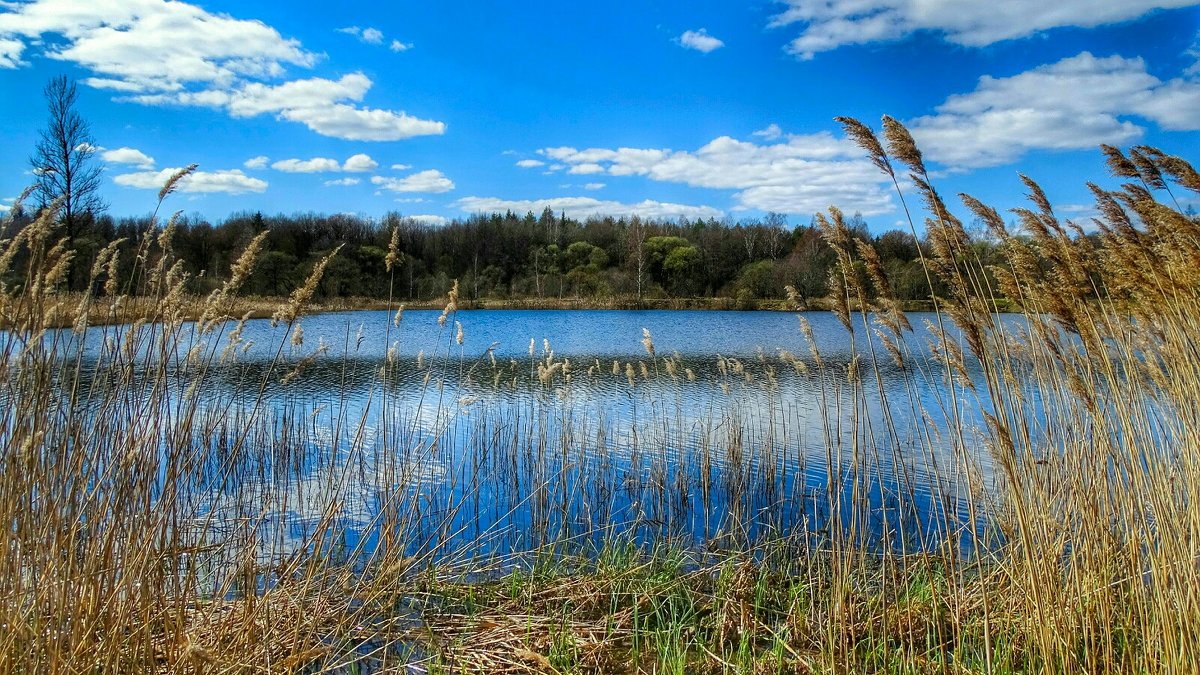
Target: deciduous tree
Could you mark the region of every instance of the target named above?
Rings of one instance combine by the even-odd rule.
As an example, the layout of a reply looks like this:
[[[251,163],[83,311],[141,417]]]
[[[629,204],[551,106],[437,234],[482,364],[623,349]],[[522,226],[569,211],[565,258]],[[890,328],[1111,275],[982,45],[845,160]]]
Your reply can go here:
[[[82,227],[104,209],[105,205],[99,195],[102,169],[93,157],[97,150],[89,125],[76,109],[77,99],[76,84],[65,76],[56,76],[46,85],[44,92],[49,116],[30,161],[36,180],[36,195],[43,208],[59,199],[60,218],[68,238],[72,241],[82,233]]]

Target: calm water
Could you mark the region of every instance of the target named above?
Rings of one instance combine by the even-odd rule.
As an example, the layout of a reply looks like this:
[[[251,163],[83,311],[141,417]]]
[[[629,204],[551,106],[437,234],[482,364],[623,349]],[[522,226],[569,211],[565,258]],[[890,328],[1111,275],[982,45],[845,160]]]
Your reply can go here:
[[[982,403],[961,387],[950,388],[929,353],[931,316],[909,315],[916,329],[904,341],[906,368],[901,369],[861,325],[852,337],[829,313],[809,313],[819,362],[793,314],[770,312],[657,311],[460,311],[439,327],[437,311],[405,311],[398,328],[388,312],[335,313],[304,318],[302,344],[265,319],[247,322],[236,345],[229,344],[233,323],[200,338],[188,326],[172,349],[140,348],[136,391],[164,391],[168,417],[191,420],[208,452],[181,489],[204,538],[233,533],[234,524],[253,520],[263,558],[281,558],[299,547],[330,546],[319,532],[336,531],[346,555],[365,555],[389,546],[448,555],[501,553],[565,541],[587,544],[618,532],[644,542],[665,537],[697,544],[749,543],[761,535],[803,532],[818,536],[835,526],[894,544],[896,529],[925,542],[961,527],[964,469],[946,429],[957,408],[967,430],[980,426]],[[104,375],[89,374],[120,348],[128,327],[93,328],[81,346],[63,332],[63,353],[80,354],[86,387],[103,390]],[[993,468],[981,445],[970,463],[976,484],[990,486]],[[857,388],[846,377],[855,357],[864,376]],[[654,359],[642,344],[644,327],[653,334]],[[167,362],[165,381],[145,376]]]

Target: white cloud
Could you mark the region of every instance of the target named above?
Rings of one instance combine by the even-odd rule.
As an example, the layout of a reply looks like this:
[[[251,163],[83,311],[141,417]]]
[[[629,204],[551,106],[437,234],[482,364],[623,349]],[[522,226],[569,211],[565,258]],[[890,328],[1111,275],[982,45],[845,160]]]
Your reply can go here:
[[[703,218],[721,218],[725,213],[713,207],[685,205],[646,200],[633,204],[599,200],[589,197],[566,197],[530,200],[507,200],[496,198],[471,196],[458,200],[454,204],[466,213],[485,213],[511,211],[518,213],[534,212],[539,213],[548,207],[556,212],[564,212],[576,218],[585,218],[593,216],[612,216],[616,217],[637,215],[645,218],[668,219],[686,217],[690,219]]]
[[[532,168],[544,166],[545,162],[539,160],[533,159],[524,159],[516,162],[515,166],[522,168]]]
[[[390,168],[397,171],[409,170],[413,166],[405,164],[393,164]]]
[[[390,50],[397,53],[407,51],[415,46],[411,43],[405,43],[398,40],[393,40],[390,44]]]
[[[82,80],[85,84],[94,88],[123,93],[129,93],[134,94],[143,92],[145,88],[143,84],[123,80],[108,78],[89,77]]]
[[[350,156],[343,164],[332,158],[317,157],[305,160],[297,159],[286,159],[277,161],[271,165],[273,169],[289,173],[310,173],[347,172],[356,173],[369,172],[378,168],[378,163],[366,154],[361,153]]]
[[[602,165],[592,162],[587,162],[570,166],[568,173],[580,175],[595,174],[604,173],[605,169]]]
[[[1093,148],[1101,143],[1122,144],[1138,140],[1146,129],[1137,121],[1146,120],[1168,130],[1200,130],[1200,82],[1184,79],[1164,81],[1149,73],[1141,58],[1098,57],[1086,52],[1006,78],[982,77],[973,92],[951,96],[935,109],[935,114],[913,119],[908,125],[919,144],[930,158],[955,167],[982,167],[1009,163],[1033,149],[1063,150]]]
[[[350,26],[337,29],[337,32],[352,35],[364,43],[373,44],[382,44],[384,37],[382,32],[375,28],[370,27],[362,28],[358,26]]]
[[[243,165],[245,168],[255,170],[264,168],[268,165],[269,159],[266,155],[260,155],[245,161]]]
[[[1101,213],[1097,209],[1095,204],[1067,204],[1054,207],[1056,211],[1066,214],[1073,218],[1081,218],[1100,217]]]
[[[607,184],[600,182],[592,182],[584,184],[584,189],[589,190],[599,190],[604,188]]]
[[[401,112],[355,107],[342,101],[360,101],[372,85],[372,81],[361,73],[352,73],[335,81],[323,78],[296,80],[273,86],[260,83],[250,83],[235,91],[207,90],[203,91],[142,95],[130,99],[150,105],[175,104],[226,108],[233,117],[248,117],[273,112],[280,118],[303,123],[317,133],[342,139],[379,141],[398,140],[420,135],[441,135],[445,129],[444,123],[418,119]]]
[[[213,14],[189,3],[154,0],[91,1],[85,0],[38,0],[6,6],[11,10],[0,15],[0,39],[9,44],[2,52],[8,60],[18,58],[27,44],[41,46],[46,57],[77,64],[105,78],[144,90],[178,90],[188,83],[228,84],[241,78],[278,77],[288,65],[307,67],[315,63],[317,56],[302,49],[298,41],[282,37],[276,30],[259,21],[236,19],[227,15]],[[62,36],[63,40],[43,41],[47,34]],[[12,40],[22,44],[14,49]]]
[[[1182,73],[1187,76],[1194,77],[1200,74],[1200,34],[1198,34],[1189,48],[1185,51],[1185,55],[1193,61]]]
[[[12,69],[17,67],[22,64],[20,57],[25,45],[22,41],[0,36],[0,68]]]
[[[1196,5],[1198,0],[1058,0],[1052,3],[1041,0],[1006,0],[1002,6],[974,0],[779,0],[788,8],[772,19],[771,26],[802,25],[802,33],[789,44],[788,51],[802,58],[812,58],[815,54],[845,45],[897,40],[919,31],[932,31],[957,44],[978,47],[1005,40],[1026,37],[1048,29],[1071,26],[1088,28],[1135,19],[1152,11]]]
[[[449,219],[445,217],[437,215],[429,215],[423,214],[421,215],[415,215],[405,216],[405,218],[426,224],[440,227],[449,223]]]
[[[240,194],[250,192],[263,193],[269,185],[266,181],[247,176],[239,169],[211,171],[197,171],[179,181],[177,190],[182,193],[217,193]],[[158,171],[149,170],[117,175],[113,181],[119,185],[141,189],[159,190],[169,178],[178,172],[180,168],[165,168]]]
[[[580,150],[570,147],[544,148],[539,153],[566,168],[569,173],[602,174],[617,176],[642,176],[651,180],[711,189],[734,190],[735,210],[753,209],[799,214],[811,214],[835,205],[870,216],[892,210],[892,201],[879,173],[855,144],[827,133],[788,136],[784,142],[761,144],[737,140],[727,136],[717,138],[695,151],[679,151],[668,149],[620,148],[615,149],[595,148]]]
[[[363,153],[359,153],[348,158],[342,165],[342,170],[346,172],[369,172],[375,170],[380,165],[368,155]]]
[[[706,29],[702,28],[697,31],[688,30],[677,38],[678,43],[685,48],[707,53],[711,52],[724,46],[723,41],[708,34]]]
[[[125,95],[126,99],[149,105],[172,104],[224,108],[235,118],[274,113],[278,118],[302,123],[318,134],[353,140],[397,140],[419,135],[444,133],[444,123],[416,118],[402,112],[358,106],[373,82],[359,72],[334,80],[315,78],[277,82],[290,67],[311,68],[321,58],[262,22],[211,13],[187,2],[154,0],[35,0],[25,3],[0,3],[7,10],[0,13],[0,67],[19,67],[26,48],[36,48],[45,57],[77,65],[92,73],[83,83]],[[358,35],[375,36],[363,29]]]
[[[438,170],[426,170],[401,178],[375,176],[371,177],[371,182],[385,190],[402,193],[443,193],[454,189],[454,183]]]
[[[285,109],[279,114],[283,118],[303,123],[314,131],[322,135],[349,140],[370,141],[393,141],[421,135],[441,135],[445,129],[444,123],[419,119],[402,112],[356,107],[339,103],[326,106],[319,106],[306,109]]]
[[[271,166],[276,170],[288,173],[306,173],[335,172],[340,171],[341,167],[340,163],[335,159],[317,157],[308,160],[292,159],[287,159],[274,162]]]
[[[777,140],[783,136],[782,128],[776,123],[772,123],[767,127],[752,133],[753,136],[762,138],[767,141],[773,141]]]
[[[100,158],[107,163],[134,165],[144,169],[154,168],[155,160],[144,153],[136,149],[127,147],[123,147],[116,149],[103,151]]]
[[[360,179],[351,177],[345,178],[324,181],[324,186],[351,186],[358,185],[361,181]]]
[[[1055,205],[1054,210],[1067,221],[1079,226],[1082,230],[1089,233],[1099,231],[1095,220],[1103,220],[1105,216],[1098,210],[1097,205],[1093,204],[1071,204]]]

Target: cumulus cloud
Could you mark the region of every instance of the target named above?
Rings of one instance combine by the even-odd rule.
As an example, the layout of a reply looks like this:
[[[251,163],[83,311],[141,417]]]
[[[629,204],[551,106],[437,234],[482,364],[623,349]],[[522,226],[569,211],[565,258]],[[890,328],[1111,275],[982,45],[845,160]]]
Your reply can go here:
[[[277,161],[271,165],[273,169],[289,173],[318,173],[341,172],[360,173],[373,171],[378,167],[378,163],[364,152],[350,156],[343,164],[332,158],[317,157],[305,160],[299,159],[286,159]]]
[[[419,214],[421,215],[415,215],[405,216],[405,218],[422,223],[439,227],[443,226],[449,223],[449,219],[445,217],[437,215]]]
[[[243,165],[245,168],[255,170],[265,168],[268,164],[269,160],[268,156],[260,155],[245,161]]]
[[[290,67],[311,68],[320,56],[305,50],[297,40],[286,38],[261,21],[239,19],[223,14],[214,14],[186,2],[159,0],[124,0],[120,2],[97,2],[93,0],[35,0],[21,3],[4,3],[0,19],[0,67],[20,67],[27,48],[35,48],[45,57],[76,65],[92,73],[82,82],[146,105],[187,105],[223,108],[236,118],[272,113],[278,118],[304,124],[318,134],[354,140],[396,140],[418,135],[444,133],[444,124],[411,116],[403,112],[359,106],[373,82],[359,72],[334,80],[314,78],[267,84],[262,81],[283,78]]]
[[[393,40],[390,44],[390,50],[397,53],[409,50],[414,46],[410,43],[405,43],[399,40]]]
[[[539,160],[533,159],[524,159],[516,162],[516,166],[522,168],[534,168],[544,166],[545,162]]]
[[[153,158],[136,149],[127,147],[122,147],[114,150],[106,150],[101,152],[100,156],[102,160],[108,163],[133,165],[145,169],[153,168],[155,161]]]
[[[342,165],[342,170],[348,172],[369,172],[375,170],[380,165],[368,155],[363,153],[359,153],[348,158]]]
[[[973,92],[954,95],[935,108],[935,114],[919,117],[909,123],[912,133],[930,158],[952,166],[969,168],[1006,164],[1035,149],[1062,150],[1093,148],[1101,143],[1122,144],[1138,140],[1146,130],[1141,121],[1150,121],[1167,130],[1184,131],[1200,130],[1200,82],[1187,79],[1162,80],[1148,72],[1145,62],[1140,58],[1098,57],[1086,52],[1006,78],[982,76]]]
[[[569,173],[582,175],[604,173],[606,169],[601,164],[593,162],[583,162],[585,163],[576,164],[569,166]]]
[[[583,188],[587,190],[599,190],[604,188],[607,184],[600,182],[592,182],[584,184]]]
[[[686,31],[677,38],[678,43],[685,48],[695,50],[704,53],[709,53],[724,46],[723,41],[708,34],[706,29],[702,28],[696,31],[690,30]]]
[[[845,45],[898,40],[919,31],[931,31],[956,44],[978,47],[1005,40],[1026,37],[1048,29],[1071,26],[1088,28],[1135,19],[1152,11],[1196,5],[1197,0],[1058,0],[1052,3],[1041,0],[1007,0],[1000,11],[995,4],[968,0],[780,0],[787,8],[772,19],[771,26],[801,25],[801,34],[789,43],[788,51],[802,58],[812,58],[815,54]]]
[[[251,192],[263,193],[269,185],[265,180],[246,176],[240,169],[210,171],[197,171],[181,179],[177,185],[177,191],[184,193],[216,193],[239,194]],[[179,172],[181,168],[165,168],[158,171],[149,170],[117,175],[113,181],[119,185],[148,190],[159,190],[169,178]]]
[[[739,140],[726,136],[720,137],[694,151],[644,148],[593,148],[581,150],[571,147],[544,148],[539,153],[574,174],[603,174],[615,176],[642,176],[654,181],[683,184],[694,187],[734,191],[735,210],[754,209],[787,213],[812,214],[835,204],[849,211],[859,211],[868,216],[890,211],[892,207],[891,196],[882,184],[880,175],[854,144],[827,133],[788,136],[784,142],[761,144]]]
[[[351,73],[337,80],[318,78],[291,81],[278,85],[251,83],[233,91],[213,90],[151,94],[135,96],[130,100],[152,105],[173,104],[226,108],[233,117],[249,117],[273,112],[278,118],[303,123],[318,134],[350,140],[389,141],[424,135],[441,135],[445,129],[444,123],[419,119],[400,112],[356,107],[344,101],[359,102],[374,83],[362,73]]]
[[[310,173],[333,172],[340,171],[341,165],[337,160],[318,157],[306,160],[294,159],[287,159],[274,162],[271,166],[276,170],[288,173]]]
[[[0,14],[0,37],[7,45],[2,53],[17,63],[27,45],[39,45],[48,58],[74,63],[95,72],[98,78],[148,90],[173,90],[194,82],[227,84],[243,77],[278,77],[290,65],[308,67],[315,63],[317,56],[304,50],[297,40],[285,38],[265,23],[211,13],[188,3],[157,0],[124,0],[118,3],[81,0],[36,0],[6,5],[10,11]],[[42,41],[45,35],[60,35],[64,40]]]
[[[721,218],[725,213],[713,207],[676,204],[649,200],[631,204],[612,201],[604,201],[589,197],[568,197],[528,200],[507,200],[498,198],[473,196],[457,200],[454,204],[463,211],[469,213],[485,213],[511,211],[518,213],[532,212],[539,213],[547,208],[557,212],[565,212],[572,217],[583,218],[594,216],[611,216],[616,217],[637,215],[646,218],[669,219],[683,217],[691,219],[702,218]]]
[[[324,186],[352,186],[357,185],[361,182],[359,178],[348,177],[345,178],[324,181]]]
[[[393,170],[400,171],[406,170],[412,168],[412,165],[402,164],[394,164],[389,167]]]
[[[375,176],[371,177],[371,182],[384,190],[401,193],[443,193],[455,189],[455,184],[438,170],[425,170],[402,178]]]

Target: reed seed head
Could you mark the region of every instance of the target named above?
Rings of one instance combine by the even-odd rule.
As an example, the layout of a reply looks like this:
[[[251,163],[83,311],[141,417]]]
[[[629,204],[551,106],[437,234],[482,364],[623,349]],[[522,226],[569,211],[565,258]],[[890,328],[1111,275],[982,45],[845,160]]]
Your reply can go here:
[[[871,162],[887,175],[894,178],[894,171],[883,148],[874,132],[868,127],[857,119],[850,117],[841,116],[834,119],[842,125],[846,134],[860,147],[866,151]]]

